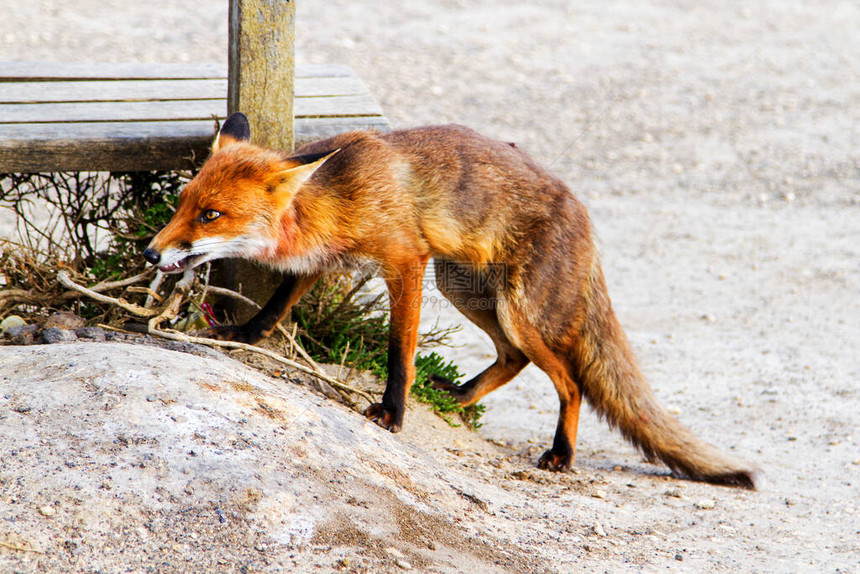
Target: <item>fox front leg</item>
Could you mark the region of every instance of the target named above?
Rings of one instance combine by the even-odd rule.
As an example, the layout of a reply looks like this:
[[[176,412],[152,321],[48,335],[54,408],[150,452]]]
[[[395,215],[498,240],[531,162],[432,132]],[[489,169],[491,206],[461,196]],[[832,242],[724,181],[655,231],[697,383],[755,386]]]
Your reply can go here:
[[[388,377],[386,386],[381,402],[372,404],[365,410],[365,416],[392,432],[399,432],[402,427],[407,397],[415,377],[415,368],[414,359],[417,342],[422,290],[422,281],[427,257],[407,265],[402,266],[386,280],[390,302],[390,327],[388,357]]]
[[[280,322],[290,311],[292,307],[301,297],[308,290],[315,284],[320,275],[300,275],[288,274],[262,309],[244,325],[220,325],[206,329],[201,334],[206,337],[223,340],[254,344],[263,338],[269,336]]]

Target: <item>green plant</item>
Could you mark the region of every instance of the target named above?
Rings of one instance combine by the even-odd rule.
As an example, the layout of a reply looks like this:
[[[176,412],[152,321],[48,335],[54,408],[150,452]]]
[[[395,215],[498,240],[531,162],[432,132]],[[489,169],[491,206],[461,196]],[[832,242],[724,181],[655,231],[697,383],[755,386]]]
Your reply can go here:
[[[86,318],[104,321],[116,312],[98,303],[69,296],[56,280],[58,269],[66,269],[86,283],[111,281],[141,273],[147,266],[140,253],[155,232],[169,220],[181,188],[190,175],[173,172],[143,172],[110,174],[91,172],[60,173],[38,174],[0,174],[0,209],[8,209],[14,214],[17,225],[17,237],[0,238],[0,284],[4,290],[0,300],[0,316],[22,305],[25,313],[31,310],[72,308]],[[142,302],[144,296],[125,293],[125,297]]]
[[[90,173],[84,172],[40,174],[0,174],[0,207],[12,210],[16,216],[21,244],[47,256],[63,260],[66,264],[80,264],[91,268],[97,259],[114,254],[127,257],[169,220],[181,188],[190,176],[176,172]],[[111,266],[112,271],[118,274],[131,271],[128,266],[133,265],[138,272],[145,264],[135,252],[133,257],[114,261],[122,265],[118,269]]]
[[[369,293],[363,290],[373,277],[357,275],[326,276],[299,300],[292,313],[293,320],[299,325],[299,342],[318,363],[342,363],[357,369],[371,372],[381,379],[387,378],[387,346],[389,330],[384,293]]]

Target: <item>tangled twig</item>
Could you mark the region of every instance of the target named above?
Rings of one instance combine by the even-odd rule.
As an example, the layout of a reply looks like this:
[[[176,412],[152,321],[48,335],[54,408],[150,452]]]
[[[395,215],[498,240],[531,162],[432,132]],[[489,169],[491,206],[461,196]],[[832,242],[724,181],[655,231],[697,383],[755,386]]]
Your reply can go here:
[[[310,366],[306,366],[261,347],[233,341],[224,341],[187,335],[176,331],[160,330],[159,326],[163,321],[175,318],[184,299],[190,290],[194,280],[194,273],[188,271],[176,285],[166,304],[160,308],[147,308],[121,299],[108,296],[74,282],[67,270],[61,270],[57,275],[58,281],[67,288],[104,303],[115,305],[139,317],[149,318],[147,333],[167,339],[210,346],[236,349],[260,354],[292,368],[303,372],[324,381],[336,389],[358,395],[373,404],[373,397],[364,391],[352,387],[325,373],[295,339],[291,333],[279,325],[279,329],[286,337],[294,348]],[[237,293],[227,289],[208,287],[211,292],[234,297],[259,307],[252,301]]]
[[[98,293],[132,285],[141,281],[153,273],[151,268],[139,274],[125,279],[114,281],[105,281],[88,288],[91,291]],[[61,298],[70,298],[76,296],[71,293],[67,293]]]
[[[193,270],[187,269],[184,273],[182,279],[176,283],[167,303],[160,314],[151,318],[148,323],[148,330],[151,332],[156,331],[161,323],[167,320],[172,320],[178,316],[180,307],[186,296],[190,292],[195,278]]]
[[[104,295],[94,290],[75,283],[67,270],[60,270],[57,275],[58,282],[67,288],[76,291],[102,303],[106,303],[115,305],[139,317],[153,317],[159,314],[159,311],[155,309],[148,309],[134,303],[130,303],[122,298],[115,298]]]

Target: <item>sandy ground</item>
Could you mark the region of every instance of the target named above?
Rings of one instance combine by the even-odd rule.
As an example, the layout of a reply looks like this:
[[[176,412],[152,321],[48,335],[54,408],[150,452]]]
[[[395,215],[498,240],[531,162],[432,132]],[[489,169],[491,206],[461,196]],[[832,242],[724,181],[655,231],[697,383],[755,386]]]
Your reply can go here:
[[[463,123],[499,139],[515,142],[567,182],[589,207],[602,247],[604,268],[615,307],[660,398],[701,436],[762,466],[761,489],[755,494],[661,479],[621,439],[590,415],[580,424],[578,471],[605,486],[606,498],[585,505],[541,486],[528,500],[535,513],[522,515],[525,538],[532,524],[581,524],[585,513],[609,535],[592,544],[615,570],[782,571],[859,571],[860,533],[857,492],[860,481],[860,360],[860,126],[860,8],[852,2],[822,1],[812,6],[771,0],[748,5],[672,1],[562,2],[466,1],[360,2],[343,0],[298,4],[298,62],[353,65],[370,87],[395,127],[447,122]],[[0,60],[226,61],[226,2],[142,3],[43,0],[5,5]],[[530,370],[488,398],[483,434],[535,459],[552,437],[557,402],[550,383],[539,371]],[[491,345],[476,329],[465,329],[458,348],[444,351],[472,374],[491,362]],[[571,556],[581,555],[586,533],[559,530],[557,546],[569,541]],[[426,317],[434,315],[433,291],[429,291]],[[702,499],[716,501],[715,508],[696,508]],[[460,320],[441,305],[445,320]]]

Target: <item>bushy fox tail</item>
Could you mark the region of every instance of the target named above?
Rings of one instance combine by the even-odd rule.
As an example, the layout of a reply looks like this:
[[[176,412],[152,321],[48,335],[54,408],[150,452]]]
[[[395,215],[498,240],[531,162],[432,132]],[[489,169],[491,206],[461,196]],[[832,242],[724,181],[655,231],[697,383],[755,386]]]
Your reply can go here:
[[[589,279],[581,335],[576,346],[576,363],[580,366],[578,376],[585,397],[600,416],[608,421],[611,427],[615,427],[650,460],[660,459],[679,476],[712,483],[755,489],[755,470],[744,463],[727,456],[713,446],[698,439],[658,403],[649,385],[641,373],[629,343],[613,312],[599,264],[595,262]]]

